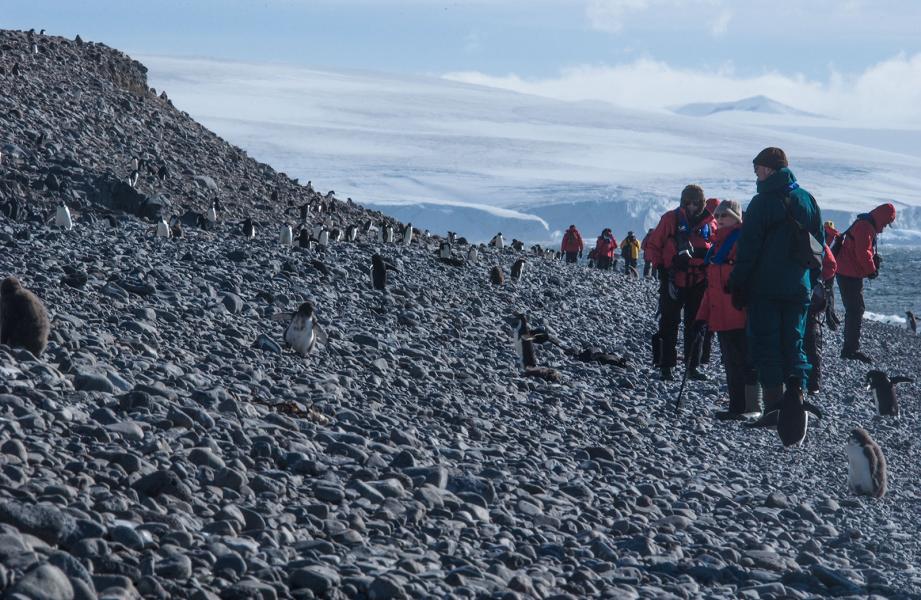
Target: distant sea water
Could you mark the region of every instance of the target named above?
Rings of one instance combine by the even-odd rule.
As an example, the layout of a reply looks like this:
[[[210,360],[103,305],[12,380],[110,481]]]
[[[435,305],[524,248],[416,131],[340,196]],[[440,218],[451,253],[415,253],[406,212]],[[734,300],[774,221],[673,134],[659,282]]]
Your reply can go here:
[[[864,281],[864,296],[866,308],[865,319],[887,322],[904,326],[906,322],[905,311],[910,310],[917,316],[921,315],[921,247],[886,246],[881,238],[878,250],[883,260],[878,279]],[[838,296],[837,301],[837,309],[839,317],[843,318],[843,305]]]

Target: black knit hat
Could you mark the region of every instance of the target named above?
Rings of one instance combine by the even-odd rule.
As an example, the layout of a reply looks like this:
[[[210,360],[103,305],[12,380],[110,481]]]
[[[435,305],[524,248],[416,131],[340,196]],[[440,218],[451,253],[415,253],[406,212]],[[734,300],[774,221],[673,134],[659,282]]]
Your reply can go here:
[[[681,193],[681,205],[683,206],[690,203],[700,205],[702,208],[705,204],[705,195],[703,189],[697,185],[692,184],[686,186]]]
[[[782,149],[775,147],[767,147],[760,152],[753,160],[753,164],[757,166],[763,166],[775,170],[787,167],[788,165],[787,157]]]

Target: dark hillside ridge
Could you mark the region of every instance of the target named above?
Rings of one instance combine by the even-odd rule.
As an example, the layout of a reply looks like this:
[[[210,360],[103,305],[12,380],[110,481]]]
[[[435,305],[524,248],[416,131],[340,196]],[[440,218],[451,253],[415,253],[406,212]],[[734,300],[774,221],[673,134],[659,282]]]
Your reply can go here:
[[[173,106],[166,93],[148,87],[146,66],[103,44],[16,31],[0,31],[0,160],[0,205],[14,199],[27,214],[29,210],[44,214],[62,198],[77,214],[115,208],[143,214],[139,207],[152,200],[156,209],[179,216],[187,210],[206,212],[213,198],[219,198],[232,220],[241,220],[248,215],[261,224],[278,223],[284,211],[320,198],[320,193],[247,156],[245,151],[225,141]],[[348,203],[335,202],[337,210],[345,219],[384,218],[379,212],[365,211]],[[131,159],[141,159],[136,190],[124,183],[132,173]]]

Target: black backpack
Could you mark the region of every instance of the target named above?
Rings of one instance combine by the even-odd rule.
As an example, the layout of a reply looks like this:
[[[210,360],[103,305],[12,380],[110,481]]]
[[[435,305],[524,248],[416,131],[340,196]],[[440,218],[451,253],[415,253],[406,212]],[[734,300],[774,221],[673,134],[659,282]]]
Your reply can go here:
[[[837,236],[830,248],[833,255],[837,257],[840,253],[846,236],[852,235],[850,234],[851,230],[858,221],[863,220],[868,221],[873,227],[874,233],[876,230],[876,226],[875,221],[870,213],[863,213],[858,215],[854,223],[853,223],[842,233]],[[877,255],[877,242],[876,235],[873,235],[873,254]]]
[[[811,270],[821,269],[824,255],[824,243],[819,240],[805,227],[794,218],[791,211],[791,203],[792,197],[789,193],[783,200],[786,212],[787,222],[793,226],[794,234],[791,250],[791,257],[804,268]],[[807,192],[815,212],[815,218],[818,218],[819,212],[817,204],[813,196]],[[795,183],[790,187],[790,193],[799,186]]]

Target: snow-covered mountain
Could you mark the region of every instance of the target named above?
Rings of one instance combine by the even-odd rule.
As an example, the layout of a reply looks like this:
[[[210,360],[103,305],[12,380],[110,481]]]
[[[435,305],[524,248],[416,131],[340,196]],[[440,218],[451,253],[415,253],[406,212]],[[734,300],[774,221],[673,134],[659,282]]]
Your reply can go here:
[[[695,117],[704,117],[720,113],[731,112],[743,112],[776,115],[790,115],[810,117],[820,117],[812,113],[805,112],[762,95],[759,95],[739,100],[727,102],[699,103],[686,104],[672,109],[676,114]]]
[[[793,116],[760,114],[757,126],[657,112],[622,109],[598,102],[565,102],[440,79],[355,71],[328,71],[278,66],[143,56],[152,86],[166,90],[176,105],[258,159],[318,187],[375,207],[430,231],[453,230],[480,241],[497,232],[531,242],[557,240],[567,225],[576,224],[589,239],[610,225],[620,239],[629,229],[640,233],[657,222],[659,213],[676,203],[682,187],[691,182],[701,184],[709,196],[747,201],[755,189],[750,159],[765,145],[783,146],[801,183],[816,195],[827,216],[839,222],[880,203],[892,201],[898,205],[903,238],[921,227],[921,196],[921,158],[835,140],[833,135],[804,135],[790,125]],[[828,130],[835,122],[823,120]]]

